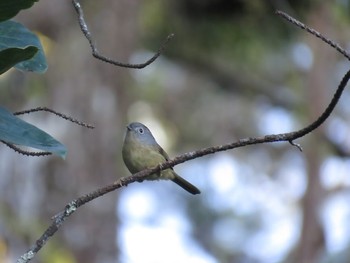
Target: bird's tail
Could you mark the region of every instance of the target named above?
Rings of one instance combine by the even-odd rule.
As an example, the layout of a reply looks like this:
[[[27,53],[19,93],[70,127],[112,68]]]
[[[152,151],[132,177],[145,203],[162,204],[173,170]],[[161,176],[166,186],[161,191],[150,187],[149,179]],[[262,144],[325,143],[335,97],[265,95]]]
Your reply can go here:
[[[176,174],[175,173],[175,178],[171,180],[174,182],[185,190],[194,195],[199,194],[200,194],[200,190],[189,182],[184,179],[178,175]]]

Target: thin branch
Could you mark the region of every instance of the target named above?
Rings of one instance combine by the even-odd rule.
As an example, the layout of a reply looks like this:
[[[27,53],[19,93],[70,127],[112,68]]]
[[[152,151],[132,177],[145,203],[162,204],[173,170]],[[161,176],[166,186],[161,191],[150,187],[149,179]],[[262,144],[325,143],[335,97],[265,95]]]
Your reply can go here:
[[[97,198],[110,192],[134,182],[146,179],[149,175],[158,173],[162,170],[164,170],[184,162],[195,159],[200,157],[218,152],[230,150],[250,145],[260,144],[264,143],[281,142],[281,141],[288,142],[300,149],[302,148],[294,142],[295,140],[306,135],[319,127],[330,115],[334,109],[340,97],[350,78],[350,69],[344,76],[339,85],[330,103],[320,117],[306,127],[296,131],[292,132],[273,135],[268,135],[260,137],[242,139],[228,144],[205,148],[183,154],[173,159],[163,163],[151,169],[147,169],[134,174],[132,176],[124,177],[116,181],[111,185],[106,186],[74,200],[67,205],[64,210],[53,217],[53,222],[39,239],[35,243],[31,249],[29,250],[16,261],[19,263],[25,263],[31,260],[36,254],[57,231],[64,221],[81,206],[92,200]],[[331,41],[329,41],[318,32],[305,26],[300,26],[300,27],[317,36],[347,57],[346,53],[342,53],[343,49]],[[287,19],[294,24],[304,25],[294,19],[291,20]],[[288,16],[283,13],[278,11],[280,15]]]
[[[64,210],[53,217],[53,221],[49,228],[44,233],[36,242],[35,245],[20,258],[16,263],[24,263],[29,261],[28,257],[34,255],[43,247],[50,237],[54,235],[65,220],[81,206],[92,200],[104,195],[110,192],[134,182],[145,179],[148,176],[187,161],[218,152],[225,151],[250,145],[284,141],[292,143],[294,145],[293,141],[311,132],[320,126],[328,117],[336,105],[350,77],[350,69],[341,81],[335,94],[331,102],[326,109],[318,119],[304,128],[294,132],[280,134],[254,138],[246,138],[229,144],[205,148],[200,150],[186,153],[166,162],[163,163],[154,168],[144,170],[127,177],[124,177],[116,181],[111,185],[106,186],[74,200],[67,205]]]
[[[15,115],[19,115],[28,114],[33,112],[44,111],[52,113],[62,118],[77,124],[84,127],[92,129],[95,127],[93,126],[85,123],[71,117],[55,111],[46,107],[40,107],[27,110],[26,110],[13,113]],[[29,156],[33,156],[37,157],[42,156],[47,156],[53,154],[50,152],[44,152],[46,151],[40,152],[33,152],[24,150],[18,147],[11,143],[7,142],[3,140],[0,140],[3,143],[7,146],[12,149],[16,152],[23,155]]]
[[[168,42],[174,37],[174,34],[170,34],[162,44],[156,53],[149,59],[146,62],[138,64],[134,64],[119,62],[115,60],[111,59],[100,54],[96,46],[93,42],[92,37],[84,18],[84,14],[81,6],[78,0],[72,0],[73,5],[77,14],[78,14],[78,19],[81,30],[88,41],[92,51],[92,55],[96,58],[107,63],[114,64],[112,65],[128,68],[141,69],[151,64],[152,63],[160,56]]]
[[[293,141],[289,141],[289,143],[293,146],[294,146],[301,152],[303,152],[303,150],[300,144],[298,144]]]
[[[37,156],[35,157],[42,156],[47,156],[53,154],[50,152],[32,152],[23,150],[13,144],[7,142],[3,140],[0,140],[3,143],[10,148],[14,150],[14,151],[23,155],[30,156]]]
[[[275,13],[285,19],[289,22],[310,33],[323,41],[335,49],[339,52],[349,60],[350,60],[350,54],[344,49],[339,45],[333,41],[324,36],[320,33],[314,29],[309,27],[292,17],[282,11],[278,10]]]
[[[13,113],[15,115],[19,115],[28,114],[33,112],[44,111],[52,113],[58,116],[71,122],[87,128],[93,129],[95,128],[94,126],[83,122],[71,117],[61,113],[55,111],[49,108],[45,107],[38,107],[32,109],[21,111]]]

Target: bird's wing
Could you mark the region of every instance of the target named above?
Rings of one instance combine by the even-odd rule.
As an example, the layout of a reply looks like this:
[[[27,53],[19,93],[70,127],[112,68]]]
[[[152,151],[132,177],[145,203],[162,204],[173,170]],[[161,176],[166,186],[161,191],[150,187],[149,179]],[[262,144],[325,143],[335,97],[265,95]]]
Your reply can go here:
[[[161,146],[158,145],[158,151],[161,155],[165,157],[166,161],[168,161],[170,159],[168,155]]]

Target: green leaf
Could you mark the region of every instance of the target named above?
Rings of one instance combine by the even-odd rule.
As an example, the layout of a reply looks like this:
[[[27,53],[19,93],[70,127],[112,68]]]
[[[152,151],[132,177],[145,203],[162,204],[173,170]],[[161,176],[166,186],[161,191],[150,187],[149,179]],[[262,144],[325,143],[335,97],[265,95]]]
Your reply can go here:
[[[15,67],[20,70],[29,71],[33,71],[39,73],[44,73],[47,69],[47,65],[46,60],[41,43],[37,36],[19,23],[12,21],[6,21],[0,23],[0,51],[11,48],[20,48],[24,49],[30,46],[35,46],[38,50],[35,56],[30,59],[24,61],[17,64]],[[7,58],[7,60],[11,60],[11,58]]]
[[[27,60],[31,58],[37,53],[38,49],[38,48],[33,46],[29,46],[29,47],[23,49],[21,48],[10,48],[0,51],[0,74],[2,74],[18,63],[22,61]]]
[[[36,2],[38,2],[38,0],[0,0],[0,22],[3,21],[7,20],[15,16],[20,10],[29,8]]]
[[[10,112],[4,108],[0,106],[0,139],[9,143],[26,146],[38,149],[45,151],[51,152],[64,158],[67,152],[65,146],[56,140],[48,134],[35,126],[24,121],[18,118]]]

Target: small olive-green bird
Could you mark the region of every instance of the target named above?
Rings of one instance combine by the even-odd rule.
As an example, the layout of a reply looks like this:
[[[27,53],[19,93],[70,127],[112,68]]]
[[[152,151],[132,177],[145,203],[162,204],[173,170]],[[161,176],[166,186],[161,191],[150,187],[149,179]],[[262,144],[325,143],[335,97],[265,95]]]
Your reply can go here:
[[[125,164],[131,173],[133,174],[148,168],[153,168],[169,159],[168,155],[156,141],[151,132],[143,123],[133,122],[128,125],[124,141],[122,152],[123,159]],[[200,194],[200,190],[196,187],[175,173],[173,169],[170,168],[165,170],[161,171],[161,175],[153,174],[148,177],[147,180],[153,180],[166,179],[171,180],[190,193],[194,195],[196,194]]]

